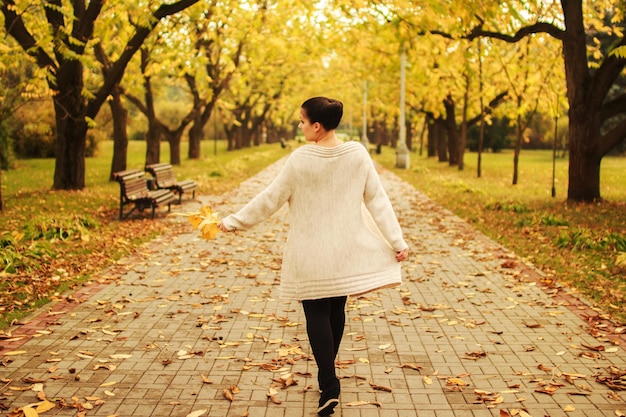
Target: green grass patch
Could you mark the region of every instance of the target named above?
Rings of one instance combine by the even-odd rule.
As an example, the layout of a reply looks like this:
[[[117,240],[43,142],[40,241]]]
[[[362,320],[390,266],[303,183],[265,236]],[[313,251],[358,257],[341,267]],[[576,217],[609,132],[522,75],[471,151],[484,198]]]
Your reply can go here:
[[[410,169],[395,169],[395,151],[386,148],[374,158],[438,203],[473,225],[479,230],[537,266],[549,277],[568,286],[576,288],[589,300],[622,320],[626,320],[626,258],[624,244],[626,237],[626,157],[605,157],[602,164],[601,177],[601,194],[604,200],[593,205],[567,202],[567,159],[556,159],[554,182],[552,175],[552,151],[521,151],[518,184],[512,186],[513,170],[513,151],[483,154],[481,176],[477,177],[477,155],[471,152],[465,155],[465,168],[461,171],[455,166],[412,153],[410,157]],[[557,197],[552,197],[553,183]]]
[[[33,310],[62,295],[65,291],[75,289],[90,279],[93,273],[101,270],[120,258],[133,252],[139,245],[176,226],[157,219],[151,220],[148,215],[121,222],[117,220],[119,207],[119,183],[109,181],[113,148],[111,141],[100,143],[98,155],[86,160],[86,188],[81,191],[51,191],[55,161],[51,159],[30,159],[16,161],[16,169],[2,172],[2,194],[4,209],[0,218],[0,318],[0,329],[6,328],[13,320],[19,319]],[[183,142],[181,151],[182,163],[174,168],[178,179],[193,179],[199,184],[196,195],[221,195],[288,153],[277,144],[262,146],[227,152],[225,141],[203,141],[201,152],[202,158],[195,160],[186,159],[188,143]],[[143,169],[146,149],[144,141],[130,141],[128,151],[127,168]],[[167,143],[162,144],[161,161],[169,161],[169,149]]]

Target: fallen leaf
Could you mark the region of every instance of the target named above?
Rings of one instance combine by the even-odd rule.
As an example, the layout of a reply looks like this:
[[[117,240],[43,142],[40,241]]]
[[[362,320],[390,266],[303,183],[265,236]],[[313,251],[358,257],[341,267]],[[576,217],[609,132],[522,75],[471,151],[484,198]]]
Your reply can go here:
[[[422,366],[410,363],[405,363],[400,365],[400,368],[409,368],[418,371],[422,369]]]
[[[234,401],[234,397],[232,392],[228,388],[224,388],[226,389],[223,389],[223,397],[232,402]]]
[[[131,354],[113,354],[109,356],[109,357],[113,359],[125,359],[132,358],[133,355]]]
[[[13,356],[25,354],[28,352],[25,350],[20,350],[18,351],[11,351],[4,353],[4,356]]]
[[[188,416],[185,417],[197,417],[201,416],[207,412],[207,409],[200,409],[202,410],[197,410],[192,412],[186,415]]]
[[[372,389],[377,390],[385,391],[388,392],[392,392],[392,388],[375,384],[374,385],[373,381],[370,381],[369,383]]]
[[[469,384],[465,381],[459,378],[451,377],[446,380],[446,384],[449,385],[453,385],[463,387],[468,385]]]
[[[359,401],[350,402],[344,405],[349,406],[357,406],[370,405],[374,405],[380,408],[382,405],[380,402],[370,401],[361,400]]]
[[[39,417],[39,415],[35,409],[29,406],[26,406],[22,408],[22,412],[23,411],[25,417]]]

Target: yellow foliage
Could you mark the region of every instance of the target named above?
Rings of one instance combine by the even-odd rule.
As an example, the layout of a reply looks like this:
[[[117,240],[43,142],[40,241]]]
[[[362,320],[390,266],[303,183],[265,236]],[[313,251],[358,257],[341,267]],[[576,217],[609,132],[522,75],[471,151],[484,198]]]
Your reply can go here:
[[[185,213],[172,213],[171,216],[175,215],[188,217],[188,219],[193,228],[199,230],[202,238],[206,240],[211,240],[215,238],[219,232],[218,225],[219,221],[218,213],[214,213],[209,206],[203,206],[199,212]]]

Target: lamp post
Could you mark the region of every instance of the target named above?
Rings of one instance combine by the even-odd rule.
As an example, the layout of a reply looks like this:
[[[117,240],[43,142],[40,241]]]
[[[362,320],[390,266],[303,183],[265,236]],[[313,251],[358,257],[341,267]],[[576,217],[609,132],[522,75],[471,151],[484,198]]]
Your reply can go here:
[[[410,163],[408,147],[406,145],[406,133],[405,110],[405,78],[406,54],[404,48],[401,57],[401,76],[400,99],[400,121],[399,119],[400,127],[400,135],[396,151],[396,168],[408,169]]]
[[[367,135],[367,81],[364,82],[363,104],[362,125],[362,130],[361,143],[367,150],[369,147],[369,141]]]

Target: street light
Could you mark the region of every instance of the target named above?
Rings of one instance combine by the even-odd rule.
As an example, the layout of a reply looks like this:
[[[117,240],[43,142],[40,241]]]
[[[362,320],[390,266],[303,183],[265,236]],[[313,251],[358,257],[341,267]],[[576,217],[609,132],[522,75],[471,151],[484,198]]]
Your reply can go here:
[[[396,151],[396,168],[408,169],[410,164],[409,151],[406,145],[406,134],[405,111],[405,78],[406,54],[404,48],[401,57],[401,77],[400,100],[400,136]]]
[[[364,82],[363,104],[362,125],[362,130],[361,143],[367,150],[369,147],[369,141],[367,135],[367,81]]]

